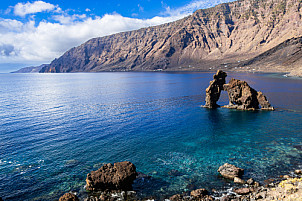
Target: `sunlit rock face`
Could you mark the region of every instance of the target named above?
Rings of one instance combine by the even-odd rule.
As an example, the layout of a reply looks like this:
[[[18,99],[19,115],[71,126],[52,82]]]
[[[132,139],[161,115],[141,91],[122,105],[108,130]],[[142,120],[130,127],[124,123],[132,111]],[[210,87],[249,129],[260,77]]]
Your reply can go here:
[[[301,36],[302,30],[301,16],[302,12],[300,0],[263,0],[259,1],[253,0],[244,0],[221,4],[212,8],[198,10],[189,16],[177,21],[157,26],[140,29],[92,39],[77,47],[71,49],[58,58],[52,61],[50,65],[44,68],[39,72],[52,72],[56,73],[73,72],[125,71],[181,70],[199,70],[218,69],[223,66],[229,68],[253,66],[254,70],[270,71],[271,69],[288,72],[301,66],[301,51],[297,53],[300,49],[301,40],[293,39]],[[287,42],[279,46],[283,41]],[[264,59],[269,55],[269,59]]]
[[[239,80],[232,78],[229,83],[225,84],[225,79],[227,75],[224,71],[218,70],[216,74],[213,76],[214,80],[210,82],[209,86],[206,90],[206,103],[203,107],[212,108],[216,108],[220,106],[216,104],[219,99],[222,90],[227,91],[229,99],[229,105],[223,106],[223,107],[232,109],[247,110],[255,110],[259,109],[268,110],[273,110],[275,109],[271,106],[266,97],[262,92],[258,92],[254,89],[249,86],[247,82]]]

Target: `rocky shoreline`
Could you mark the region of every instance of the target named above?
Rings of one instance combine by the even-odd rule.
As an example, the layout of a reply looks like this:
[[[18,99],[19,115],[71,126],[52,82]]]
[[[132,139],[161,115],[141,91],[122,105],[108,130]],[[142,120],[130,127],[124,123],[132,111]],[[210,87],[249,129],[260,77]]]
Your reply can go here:
[[[221,177],[227,180],[233,186],[226,192],[218,192],[214,189],[210,192],[204,188],[198,188],[189,192],[183,192],[180,194],[176,194],[164,200],[177,201],[213,201],[215,200],[224,201],[264,200],[266,201],[273,200],[302,200],[302,170],[296,170],[289,175],[279,176],[279,180],[271,179],[267,180],[264,185],[261,185],[252,178],[245,181],[241,178],[244,174],[244,169],[235,166],[231,164],[226,163],[219,167],[217,171]],[[135,191],[132,190],[132,185],[134,181],[143,176],[136,172],[136,168],[135,165],[127,161],[111,164],[106,164],[96,171],[93,171],[87,175],[85,188],[89,192],[88,197],[80,199],[78,198],[76,193],[71,192],[67,193],[60,197],[59,201],[77,201],[82,200],[86,201],[125,200],[158,200],[155,195],[152,197],[140,198]]]

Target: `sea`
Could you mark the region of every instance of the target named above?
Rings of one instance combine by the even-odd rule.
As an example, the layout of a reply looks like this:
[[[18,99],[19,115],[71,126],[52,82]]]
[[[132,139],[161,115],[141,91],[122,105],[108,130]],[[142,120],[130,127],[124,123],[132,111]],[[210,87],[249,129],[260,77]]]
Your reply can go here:
[[[136,165],[137,171],[147,175],[146,179],[135,181],[133,187],[139,196],[153,196],[161,199],[198,188],[215,189],[221,192],[232,186],[232,182],[225,180],[219,176],[217,169],[226,162],[245,169],[244,179],[252,178],[262,184],[268,179],[287,174],[302,167],[302,79],[285,77],[280,74],[242,73],[228,73],[227,80],[234,78],[247,81],[251,87],[264,93],[276,111],[240,111],[223,108],[207,109],[202,107],[205,102],[205,90],[213,78],[213,72],[110,72],[104,73],[40,74],[0,74],[0,196],[5,200],[55,200],[67,192],[76,192],[81,199],[88,195],[84,188],[87,174],[99,168],[104,164],[125,161],[129,161]],[[222,92],[218,105],[228,105],[227,93]]]

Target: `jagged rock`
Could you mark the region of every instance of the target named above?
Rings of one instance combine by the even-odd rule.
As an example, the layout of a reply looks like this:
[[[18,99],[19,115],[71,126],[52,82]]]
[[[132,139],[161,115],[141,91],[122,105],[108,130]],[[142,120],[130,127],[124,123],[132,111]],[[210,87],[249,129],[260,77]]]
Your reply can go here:
[[[236,189],[233,191],[239,195],[245,195],[250,193],[251,192],[249,188],[238,188],[240,189]]]
[[[215,108],[219,107],[216,102],[218,101],[222,90],[223,90],[223,86],[225,83],[225,79],[227,75],[226,73],[220,70],[218,70],[216,74],[213,76],[214,80],[212,81],[210,81],[210,85],[209,86],[206,90],[206,103],[204,107],[211,108]]]
[[[179,195],[181,194],[177,194],[172,196],[168,199],[171,201],[178,201],[183,199],[183,196]]]
[[[262,110],[274,110],[274,106],[273,108],[270,103],[268,101],[265,95],[260,91],[258,91],[257,96],[257,98]]]
[[[61,198],[60,196],[59,201],[79,201],[79,200],[77,196],[71,193],[68,193],[64,194]]]
[[[220,106],[216,104],[219,99],[222,90],[227,91],[229,98],[229,105],[224,106],[225,108],[245,110],[254,110],[259,109],[259,103],[262,110],[275,110],[270,104],[265,96],[262,92],[258,92],[249,86],[247,82],[239,80],[232,78],[228,84],[225,84],[225,79],[227,75],[224,71],[218,70],[214,76],[214,80],[210,82],[209,86],[206,90],[206,103],[203,107],[212,108],[216,108]]]
[[[244,110],[252,110],[259,109],[259,103],[257,97],[257,91],[250,87],[247,82],[238,80],[233,78],[232,78],[229,83],[224,85],[224,90],[228,92],[229,100],[229,105],[224,107],[239,109]]]
[[[226,163],[225,164],[219,167],[218,172],[225,178],[234,180],[233,179],[236,177],[241,177],[244,173],[244,169],[239,168],[233,165]]]
[[[243,184],[244,184],[246,183],[247,182],[242,179],[238,177],[234,177],[234,183]]]
[[[96,171],[92,171],[91,173],[87,174],[86,183],[86,189],[90,191],[105,190],[132,190],[132,186],[133,182],[136,178],[137,175],[136,168],[131,162],[125,161],[126,162],[121,162],[112,164],[110,163],[103,165],[100,169]]]
[[[208,194],[208,191],[205,189],[196,189],[198,190],[194,190],[189,194],[193,197],[202,197]]]
[[[254,180],[251,178],[249,179],[248,179],[246,183],[250,185],[253,185],[254,184]]]

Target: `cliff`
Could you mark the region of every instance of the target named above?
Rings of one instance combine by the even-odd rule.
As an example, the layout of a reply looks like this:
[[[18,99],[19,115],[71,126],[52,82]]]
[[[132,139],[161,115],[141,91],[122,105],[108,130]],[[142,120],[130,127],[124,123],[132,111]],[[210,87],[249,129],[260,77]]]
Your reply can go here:
[[[39,66],[37,66],[25,67],[13,72],[10,73],[39,73],[39,72],[43,67],[47,67],[50,65],[48,64],[43,64]]]
[[[239,66],[242,61],[248,61],[277,46],[286,40],[302,36],[301,8],[302,4],[302,0],[240,0],[234,2],[222,4],[212,8],[198,10],[191,15],[183,19],[170,23],[158,26],[145,28],[135,31],[125,32],[103,37],[92,39],[81,45],[73,48],[68,51],[59,58],[52,61],[49,66],[42,68],[41,72],[88,72],[111,71],[142,71],[165,70],[200,70],[217,69],[229,63],[233,64],[237,62],[237,65],[225,66],[228,68],[234,68]],[[291,65],[292,60],[282,62],[281,66],[283,70],[284,65]]]

